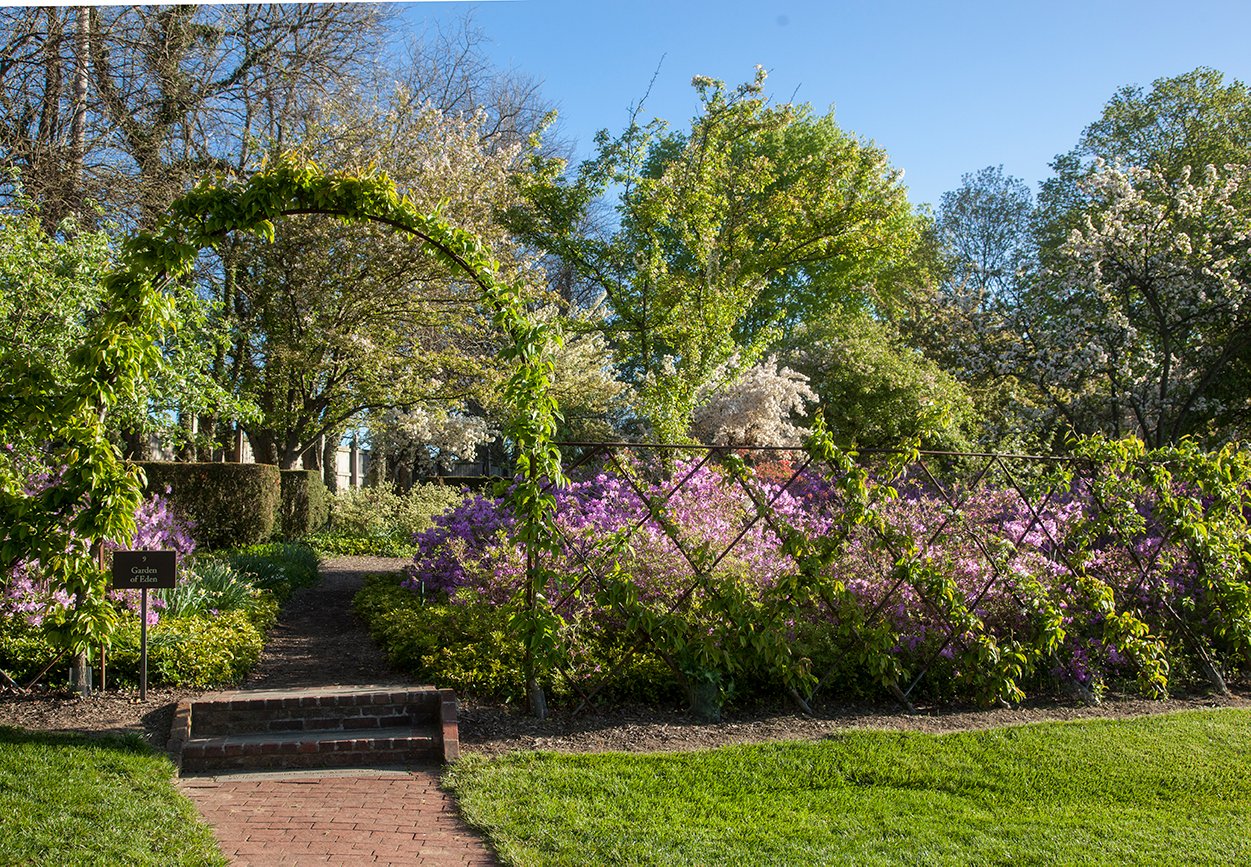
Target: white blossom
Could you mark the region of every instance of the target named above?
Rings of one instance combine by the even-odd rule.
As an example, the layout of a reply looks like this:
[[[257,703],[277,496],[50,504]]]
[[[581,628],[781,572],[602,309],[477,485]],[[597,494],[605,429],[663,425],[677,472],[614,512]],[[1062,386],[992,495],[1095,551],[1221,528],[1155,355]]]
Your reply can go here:
[[[729,383],[701,394],[696,398],[702,401],[694,409],[692,433],[702,442],[719,445],[797,445],[807,431],[793,424],[794,417],[805,413],[809,405],[817,402],[817,396],[809,387],[807,377],[786,367],[779,367],[775,356],[748,369]]]

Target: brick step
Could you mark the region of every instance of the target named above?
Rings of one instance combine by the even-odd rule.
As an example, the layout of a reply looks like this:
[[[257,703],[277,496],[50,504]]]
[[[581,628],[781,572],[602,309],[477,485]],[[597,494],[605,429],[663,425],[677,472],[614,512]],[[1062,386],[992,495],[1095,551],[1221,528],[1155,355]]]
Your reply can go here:
[[[297,690],[257,690],[213,694],[181,702],[176,709],[168,749],[177,766],[188,771],[331,767],[453,760],[459,752],[455,693],[430,687],[384,686],[371,685]]]
[[[267,691],[263,694],[233,693],[201,698],[194,702],[191,737],[205,737],[251,731],[377,728],[381,726],[431,723],[438,720],[443,697],[432,687],[406,689],[355,689],[341,692],[311,691],[304,693]]]
[[[191,739],[182,746],[182,767],[184,772],[256,769],[343,767],[439,761],[442,757],[439,741],[433,734],[415,734],[411,727],[392,727],[376,730],[363,737],[340,731],[319,731],[262,733]]]

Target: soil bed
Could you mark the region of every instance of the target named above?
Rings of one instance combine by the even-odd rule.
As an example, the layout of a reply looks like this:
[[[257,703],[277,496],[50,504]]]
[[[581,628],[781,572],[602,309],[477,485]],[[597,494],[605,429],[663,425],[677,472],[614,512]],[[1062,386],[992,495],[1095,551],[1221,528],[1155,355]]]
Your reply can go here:
[[[1206,695],[1181,697],[1160,701],[1114,695],[1097,705],[1035,699],[1011,709],[919,708],[917,714],[907,714],[894,704],[817,706],[813,717],[800,716],[788,707],[761,708],[724,713],[721,723],[703,723],[681,710],[634,707],[582,713],[576,717],[558,710],[541,722],[517,710],[465,701],[460,710],[462,752],[496,755],[519,750],[548,750],[564,752],[665,752],[711,748],[733,744],[822,739],[842,729],[861,728],[933,732],[971,730],[1046,721],[1127,717],[1194,709],[1225,707],[1251,708],[1251,688],[1227,698]]]

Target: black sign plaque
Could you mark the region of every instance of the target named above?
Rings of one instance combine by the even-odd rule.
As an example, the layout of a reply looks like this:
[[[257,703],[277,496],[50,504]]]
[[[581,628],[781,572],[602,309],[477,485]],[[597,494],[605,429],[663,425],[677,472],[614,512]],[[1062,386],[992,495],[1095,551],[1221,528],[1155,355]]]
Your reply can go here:
[[[170,550],[158,551],[117,551],[113,553],[112,576],[112,585],[114,589],[166,589],[176,587],[176,563],[175,552]]]

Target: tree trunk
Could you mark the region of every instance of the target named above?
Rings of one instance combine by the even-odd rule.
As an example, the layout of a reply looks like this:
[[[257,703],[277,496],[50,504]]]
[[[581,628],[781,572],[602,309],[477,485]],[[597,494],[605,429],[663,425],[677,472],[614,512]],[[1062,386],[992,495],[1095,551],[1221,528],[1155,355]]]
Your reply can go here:
[[[85,197],[85,184],[84,165],[86,148],[85,131],[89,77],[90,33],[90,16],[88,10],[81,7],[75,11],[75,62],[73,96],[73,114],[71,120],[71,137],[70,170],[72,177],[71,206],[81,214]]]
[[[366,475],[366,483],[370,485],[385,485],[388,481],[388,467],[385,453],[370,454],[372,455]]]
[[[79,652],[74,657],[71,665],[70,676],[70,684],[72,689],[84,697],[90,695],[92,688],[92,669],[88,664],[86,652]]]
[[[186,462],[193,462],[197,459],[196,447],[198,436],[198,426],[196,416],[192,413],[180,412],[178,422],[186,443],[176,452],[178,460]]]
[[[248,431],[248,438],[251,445],[254,459],[256,463],[279,465],[279,449],[275,438],[271,432],[260,430]]]
[[[336,435],[328,435],[323,439],[322,454],[323,481],[330,493],[336,493],[338,489],[337,454],[340,436]]]
[[[225,461],[233,463],[241,463],[243,456],[243,430],[237,422],[230,426],[230,434],[229,439],[225,444]]]
[[[150,461],[153,457],[147,433],[131,430],[125,430],[121,433],[124,455],[128,460],[139,461]]]

